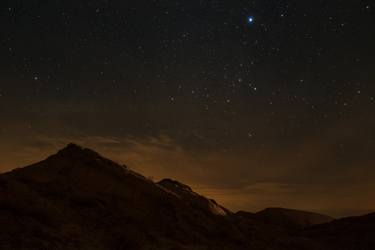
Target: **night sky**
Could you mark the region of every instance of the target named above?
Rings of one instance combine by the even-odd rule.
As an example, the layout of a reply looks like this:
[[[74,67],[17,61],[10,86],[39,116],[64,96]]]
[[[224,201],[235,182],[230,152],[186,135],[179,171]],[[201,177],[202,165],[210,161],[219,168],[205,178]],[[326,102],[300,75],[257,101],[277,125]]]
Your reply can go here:
[[[82,1],[44,0],[9,0],[0,3],[0,172],[29,164],[46,157],[71,141],[89,147],[156,180],[165,177],[178,179],[234,210],[256,211],[269,206],[279,206],[311,210],[339,216],[365,213],[375,209],[375,29],[375,2],[362,0],[303,1],[261,0],[246,1],[202,0],[145,0],[131,1],[87,0]]]

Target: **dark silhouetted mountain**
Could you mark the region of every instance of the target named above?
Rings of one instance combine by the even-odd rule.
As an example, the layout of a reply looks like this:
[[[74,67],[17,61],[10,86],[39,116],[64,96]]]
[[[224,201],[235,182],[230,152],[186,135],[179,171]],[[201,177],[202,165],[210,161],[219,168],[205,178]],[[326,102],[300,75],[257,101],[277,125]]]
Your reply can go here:
[[[264,222],[267,223],[284,227],[291,228],[303,228],[315,225],[320,224],[331,222],[333,218],[328,216],[315,213],[297,210],[292,209],[278,208],[268,208],[254,214],[255,218]]]
[[[262,250],[281,249],[290,250],[337,249],[333,239],[338,235],[349,235],[351,229],[345,221],[336,221],[323,225],[300,230],[284,225],[284,217],[272,212],[273,217],[266,220],[258,214],[240,212],[235,214],[215,202],[196,193],[188,186],[173,180],[166,179],[156,183],[129,169],[103,157],[91,150],[72,144],[41,162],[0,175],[0,249],[65,249],[213,249],[257,249]],[[361,235],[367,235],[364,239],[370,244],[369,232],[361,234],[362,230],[373,230],[373,221],[370,217],[348,219],[355,230],[353,242],[361,239]],[[286,222],[306,226],[322,222],[310,214],[297,215],[295,219]]]
[[[202,246],[235,248],[240,249],[246,247],[246,242],[232,221],[209,205],[214,203],[200,196],[195,199],[193,193],[182,196],[181,190],[169,191],[166,181],[157,184],[128,169],[102,157],[93,151],[71,144],[56,154],[39,163],[4,174],[0,176],[0,239],[3,249],[170,249],[182,249]],[[188,197],[193,198],[189,202]]]

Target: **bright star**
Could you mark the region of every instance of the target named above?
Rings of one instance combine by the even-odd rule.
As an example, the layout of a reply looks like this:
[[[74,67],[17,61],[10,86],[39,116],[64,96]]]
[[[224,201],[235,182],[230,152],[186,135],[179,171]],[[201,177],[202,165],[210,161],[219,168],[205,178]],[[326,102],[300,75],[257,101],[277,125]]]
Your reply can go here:
[[[248,16],[248,21],[249,23],[253,23],[254,21],[254,19],[251,15],[249,18]]]

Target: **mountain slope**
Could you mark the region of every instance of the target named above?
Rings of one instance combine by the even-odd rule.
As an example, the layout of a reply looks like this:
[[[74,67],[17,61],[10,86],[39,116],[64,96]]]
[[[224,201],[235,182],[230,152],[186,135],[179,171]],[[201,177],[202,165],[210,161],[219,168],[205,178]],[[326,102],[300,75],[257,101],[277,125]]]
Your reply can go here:
[[[93,151],[72,144],[56,154],[41,162],[0,176],[0,219],[1,223],[0,240],[11,248],[15,246],[19,249],[27,249],[31,248],[40,249],[127,249],[151,246],[159,246],[164,249],[170,247],[219,245],[240,248],[246,245],[245,239],[241,239],[241,234],[227,217],[220,216],[209,209],[196,209],[182,197],[119,165],[102,157]],[[15,239],[14,235],[20,235]]]
[[[363,241],[360,249],[367,250],[366,245],[372,247],[371,235],[375,232],[373,216],[334,221],[330,223],[301,229],[306,226],[322,222],[320,216],[305,212],[284,209],[280,217],[280,210],[271,209],[255,214],[244,212],[233,213],[215,202],[196,193],[188,186],[168,178],[156,183],[129,169],[105,158],[93,151],[71,144],[65,148],[41,162],[0,175],[0,249],[40,250],[47,249],[87,249],[91,250],[118,249],[197,249],[222,250],[226,249],[283,250],[310,250],[343,249],[347,241],[352,247],[354,242]],[[285,213],[288,221],[285,225]],[[340,237],[347,237],[346,241]]]
[[[214,200],[206,198],[196,193],[188,186],[177,181],[169,179],[165,179],[157,183],[161,186],[174,193],[184,201],[189,203],[189,205],[193,207],[198,209],[202,209],[207,211],[211,211],[213,214],[218,215],[226,216],[231,215],[231,212],[225,208],[217,204]]]

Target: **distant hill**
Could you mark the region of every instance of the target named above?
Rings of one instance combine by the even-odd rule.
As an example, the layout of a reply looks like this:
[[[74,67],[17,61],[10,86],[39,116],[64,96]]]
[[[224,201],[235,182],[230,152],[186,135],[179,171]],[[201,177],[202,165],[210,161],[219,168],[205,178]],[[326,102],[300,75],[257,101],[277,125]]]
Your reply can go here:
[[[272,224],[285,227],[292,228],[303,228],[319,224],[327,223],[333,221],[333,218],[328,216],[315,213],[297,210],[292,209],[278,208],[267,208],[255,214],[254,217],[266,223]]]
[[[8,250],[51,249],[104,249],[235,249],[284,250],[345,249],[334,247],[343,245],[342,235],[352,239],[351,243],[361,240],[372,248],[373,241],[371,236],[374,231],[373,217],[354,218],[348,219],[353,227],[349,227],[346,221],[334,221],[323,225],[308,227],[331,219],[325,216],[300,211],[279,209],[270,209],[254,214],[244,212],[234,213],[211,200],[194,192],[190,187],[175,180],[166,179],[156,183],[129,169],[103,157],[93,151],[70,143],[68,146],[41,162],[0,175],[0,249]],[[350,230],[356,230],[352,235]]]

